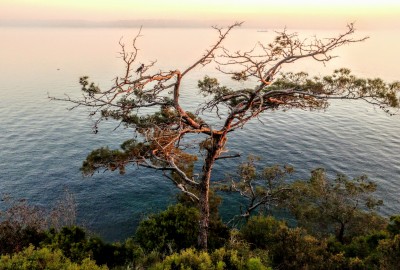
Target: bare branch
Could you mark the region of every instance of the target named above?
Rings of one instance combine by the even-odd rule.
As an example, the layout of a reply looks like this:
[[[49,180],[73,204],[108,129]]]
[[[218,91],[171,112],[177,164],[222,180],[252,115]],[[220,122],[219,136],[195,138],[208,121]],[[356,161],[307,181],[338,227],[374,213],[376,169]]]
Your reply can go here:
[[[183,70],[182,76],[186,75],[186,74],[197,66],[201,64],[204,65],[208,64],[213,58],[214,60],[214,52],[218,49],[219,49],[221,44],[226,37],[233,28],[241,26],[244,22],[236,22],[228,27],[227,29],[220,28],[215,26],[213,28],[218,31],[219,35],[219,37],[217,41],[214,45],[212,45],[210,49],[206,51],[206,53],[198,60],[184,71]]]

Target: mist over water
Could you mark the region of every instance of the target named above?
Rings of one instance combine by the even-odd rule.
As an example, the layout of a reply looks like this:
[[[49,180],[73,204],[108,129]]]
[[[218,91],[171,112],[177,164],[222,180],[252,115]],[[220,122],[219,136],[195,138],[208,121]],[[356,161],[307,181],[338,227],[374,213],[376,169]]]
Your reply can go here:
[[[124,68],[122,61],[118,57],[120,37],[127,45],[137,33],[138,29],[9,28],[0,28],[0,194],[8,193],[17,198],[26,198],[30,202],[46,206],[54,204],[62,195],[66,187],[75,194],[78,206],[78,221],[108,240],[120,240],[132,234],[139,220],[148,213],[165,208],[167,204],[174,202],[176,190],[172,184],[158,173],[131,166],[124,176],[109,172],[95,174],[92,178],[83,178],[79,170],[82,162],[91,150],[105,145],[115,149],[125,140],[134,137],[133,131],[120,128],[115,132],[116,123],[103,123],[98,134],[92,134],[92,123],[85,108],[66,111],[71,104],[48,101],[47,94],[61,98],[65,93],[74,96],[78,96],[80,87],[78,81],[80,76],[87,75],[101,87],[107,88],[115,77],[121,74]],[[220,179],[249,154],[261,156],[263,165],[290,164],[296,168],[294,179],[307,179],[311,170],[320,167],[326,168],[329,174],[343,173],[353,177],[366,174],[380,186],[377,194],[386,204],[379,210],[383,215],[400,213],[400,162],[398,158],[400,151],[400,116],[389,117],[378,109],[362,102],[334,101],[326,112],[312,112],[299,110],[268,112],[260,118],[262,123],[255,119],[244,128],[231,134],[227,147],[233,152],[241,152],[242,159],[218,162],[214,172],[214,180]],[[379,77],[391,81],[399,78],[398,69],[400,40],[398,31],[380,31],[382,32],[358,33],[360,37],[367,35],[371,37],[368,41],[341,48],[336,52],[340,57],[325,65],[308,61],[286,67],[288,71],[303,70],[316,75],[330,74],[336,68],[349,66],[358,76]],[[156,70],[184,69],[200,57],[204,51],[216,40],[217,34],[211,29],[144,29],[138,44],[140,51],[138,63],[157,60]],[[251,49],[257,41],[268,41],[274,32],[259,32],[255,29],[238,29],[228,38],[226,46],[234,49]],[[197,68],[184,82],[182,96],[185,109],[194,110],[198,104],[197,80],[206,74],[217,76],[215,69],[211,67]],[[226,218],[239,209],[236,198],[224,198],[223,212]],[[320,37],[330,37],[336,32],[312,31],[302,31],[305,36],[316,35]],[[234,86],[230,78],[221,78],[222,82]]]

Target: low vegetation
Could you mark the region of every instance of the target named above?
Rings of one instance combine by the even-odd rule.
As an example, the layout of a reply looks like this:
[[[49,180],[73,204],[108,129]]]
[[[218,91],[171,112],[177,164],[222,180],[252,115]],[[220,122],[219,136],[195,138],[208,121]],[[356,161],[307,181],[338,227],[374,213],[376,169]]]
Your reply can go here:
[[[339,174],[335,179],[329,179],[325,171],[321,169],[313,170],[308,181],[292,181],[288,183],[283,179],[289,170],[277,166],[269,167],[258,173],[255,163],[245,163],[238,168],[243,171],[247,170],[253,176],[251,184],[261,194],[265,194],[271,186],[263,184],[262,178],[279,180],[281,194],[267,207],[256,208],[249,216],[242,216],[242,225],[236,228],[228,227],[219,217],[218,206],[222,199],[214,192],[210,199],[213,212],[210,222],[209,240],[210,248],[206,251],[199,248],[197,238],[200,215],[199,210],[188,197],[180,195],[177,204],[169,206],[165,211],[151,214],[141,221],[132,237],[120,243],[106,243],[100,238],[88,233],[82,228],[69,224],[63,228],[47,222],[54,211],[45,211],[29,204],[25,201],[15,201],[8,204],[8,208],[0,213],[0,269],[174,269],[241,269],[245,270],[266,269],[400,269],[400,215],[386,219],[376,214],[375,208],[384,203],[373,196],[377,186],[364,176],[351,179]],[[279,220],[265,210],[272,207],[286,212],[291,221]],[[234,182],[239,188],[240,179]]]

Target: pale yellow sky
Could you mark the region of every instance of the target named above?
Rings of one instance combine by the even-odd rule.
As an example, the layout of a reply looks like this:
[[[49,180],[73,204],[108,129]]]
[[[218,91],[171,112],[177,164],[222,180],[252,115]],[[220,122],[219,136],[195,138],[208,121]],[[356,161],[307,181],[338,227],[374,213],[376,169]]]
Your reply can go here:
[[[249,26],[263,26],[269,23],[276,25],[286,25],[291,27],[300,26],[341,26],[346,22],[357,21],[358,25],[364,27],[395,27],[400,26],[400,0],[337,0],[333,1],[313,0],[281,0],[277,1],[259,0],[132,0],[0,0],[0,20],[83,20],[98,21],[158,19],[169,20],[207,20],[246,21]]]

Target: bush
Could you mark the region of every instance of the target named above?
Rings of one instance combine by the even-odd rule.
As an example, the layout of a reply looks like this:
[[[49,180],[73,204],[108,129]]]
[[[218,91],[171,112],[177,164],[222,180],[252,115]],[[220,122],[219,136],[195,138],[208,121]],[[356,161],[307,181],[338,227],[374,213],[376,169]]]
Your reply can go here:
[[[381,269],[400,269],[400,234],[396,234],[393,239],[391,239],[381,240],[378,247],[378,251],[380,252],[380,259]]]
[[[55,250],[53,251],[47,248],[36,249],[31,245],[26,249],[19,253],[11,255],[5,255],[1,256],[0,261],[0,269],[5,270],[41,270],[43,269],[50,270],[104,270],[109,269],[105,266],[97,266],[95,262],[87,258],[85,259],[79,264],[71,262],[70,260],[63,255],[61,250]]]
[[[19,224],[7,221],[0,222],[0,254],[10,254],[21,251],[25,248],[32,244],[36,246],[45,239],[45,235],[46,234],[34,227],[28,226],[22,226]]]
[[[60,232],[56,232],[55,230],[50,230],[49,235],[48,233],[49,238],[50,246],[55,249],[60,249],[67,258],[74,262],[81,262],[85,258],[89,256],[89,255],[86,249],[86,234],[83,229],[76,226],[66,227],[62,228]]]
[[[326,265],[325,260],[326,260],[325,253],[326,247],[324,242],[321,242],[313,236],[306,234],[305,229],[297,228],[292,229],[287,227],[282,227],[276,232],[275,241],[269,248],[272,259],[274,265],[279,266],[279,269],[325,269]]]
[[[156,270],[188,269],[209,270],[214,269],[210,256],[207,252],[198,252],[193,249],[182,250],[180,253],[174,253],[171,255],[166,257],[164,261],[149,268]]]
[[[170,253],[184,249],[196,246],[197,242],[198,228],[199,213],[197,209],[192,207],[186,207],[181,204],[177,204],[169,207],[168,209],[158,214],[151,215],[146,219],[140,222],[135,235],[135,240],[147,251],[158,251],[166,253]]]
[[[282,227],[286,227],[285,223],[281,221],[277,221],[277,220],[270,216],[267,217],[259,215],[260,216],[255,216],[251,217],[248,221],[242,228],[240,232],[243,239],[250,243],[252,248],[259,248],[264,249],[269,248],[272,244],[276,242],[277,233]]]
[[[197,251],[193,249],[189,249],[183,250],[179,253],[175,253],[167,257],[161,262],[156,264],[149,268],[153,270],[171,270],[175,269],[196,270],[265,270],[270,269],[262,263],[260,259],[256,257],[252,257],[248,258],[239,256],[237,251],[233,250],[226,250],[222,247],[210,254],[203,251]]]
[[[290,229],[283,221],[278,221],[272,217],[258,216],[252,216],[241,230],[241,237],[250,244],[253,249],[263,249],[268,251],[268,254],[274,266],[279,267],[279,269],[319,269],[323,268],[326,255],[326,248],[325,244],[312,236],[308,235],[304,229],[298,228]]]
[[[70,227],[63,227],[59,233],[54,230],[50,230],[48,234],[48,239],[44,242],[42,244],[57,250],[61,250],[65,256],[74,262],[82,262],[85,258],[90,257],[99,265],[105,264],[109,267],[124,266],[128,264],[135,264],[141,255],[140,248],[129,240],[122,244],[117,243],[113,244],[104,243],[99,237],[88,237],[85,231],[81,228],[74,226]]]
[[[350,259],[356,258],[359,260],[363,260],[363,263],[371,267],[378,268],[381,255],[379,253],[377,249],[380,241],[386,239],[388,236],[388,234],[384,232],[377,232],[377,233],[361,236],[356,237],[352,239],[352,242],[342,248],[345,252],[346,257]]]
[[[387,231],[391,233],[393,235],[400,234],[400,215],[395,215],[390,217],[390,222],[387,226]]]

